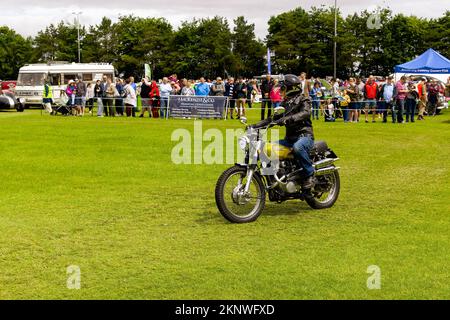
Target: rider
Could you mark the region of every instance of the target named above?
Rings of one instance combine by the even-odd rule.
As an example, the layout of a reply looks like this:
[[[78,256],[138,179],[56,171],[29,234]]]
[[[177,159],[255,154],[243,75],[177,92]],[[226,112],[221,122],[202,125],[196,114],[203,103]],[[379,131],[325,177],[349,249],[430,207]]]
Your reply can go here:
[[[286,127],[286,136],[284,140],[279,141],[279,144],[293,149],[295,158],[304,169],[304,179],[302,185],[303,190],[311,190],[314,186],[314,171],[313,164],[310,158],[309,154],[314,145],[314,136],[311,118],[312,103],[310,98],[302,95],[301,82],[297,76],[290,74],[284,76],[284,80],[282,84],[285,88],[287,93],[282,105],[285,109],[285,113],[260,122],[252,127],[256,128],[268,126],[272,122],[277,125]]]

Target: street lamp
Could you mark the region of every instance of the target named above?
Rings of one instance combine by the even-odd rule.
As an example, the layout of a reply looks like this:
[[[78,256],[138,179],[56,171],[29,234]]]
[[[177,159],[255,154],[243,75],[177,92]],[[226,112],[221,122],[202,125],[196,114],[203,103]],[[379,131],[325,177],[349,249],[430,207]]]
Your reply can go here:
[[[335,0],[335,4],[334,9],[335,16],[334,35],[334,73],[334,77],[336,80],[337,76],[337,0]]]
[[[72,14],[76,16],[77,24],[77,32],[78,50],[78,63],[81,63],[81,47],[80,30],[80,15],[82,14],[81,10],[80,12],[72,12]]]

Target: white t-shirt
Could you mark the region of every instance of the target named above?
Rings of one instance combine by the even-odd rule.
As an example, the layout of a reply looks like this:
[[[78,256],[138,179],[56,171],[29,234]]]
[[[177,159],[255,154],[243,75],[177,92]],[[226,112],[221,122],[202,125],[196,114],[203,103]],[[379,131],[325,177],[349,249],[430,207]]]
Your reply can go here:
[[[126,105],[130,105],[136,107],[137,103],[136,93],[134,89],[130,84],[126,85],[124,89],[126,93],[126,97],[124,100],[124,102]]]

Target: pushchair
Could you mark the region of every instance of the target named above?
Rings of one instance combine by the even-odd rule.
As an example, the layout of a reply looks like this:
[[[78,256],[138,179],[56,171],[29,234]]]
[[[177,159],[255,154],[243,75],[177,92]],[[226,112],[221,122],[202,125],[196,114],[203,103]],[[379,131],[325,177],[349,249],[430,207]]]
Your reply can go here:
[[[61,91],[60,100],[60,104],[54,106],[53,109],[53,115],[57,115],[59,113],[64,116],[67,116],[72,115],[73,110],[72,112],[73,107],[71,103],[71,101],[65,92],[66,91]]]

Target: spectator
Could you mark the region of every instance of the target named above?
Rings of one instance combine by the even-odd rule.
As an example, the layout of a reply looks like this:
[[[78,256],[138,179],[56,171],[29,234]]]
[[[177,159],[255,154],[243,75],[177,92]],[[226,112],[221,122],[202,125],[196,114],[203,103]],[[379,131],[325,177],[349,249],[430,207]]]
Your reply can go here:
[[[272,113],[272,106],[270,98],[270,93],[272,90],[273,86],[273,82],[270,74],[267,74],[266,78],[262,81],[261,88],[262,99],[261,106],[262,110],[261,111],[261,120],[265,120],[265,112],[267,106],[268,112],[268,118],[270,118]]]
[[[49,81],[45,81],[43,93],[43,104],[45,111],[49,113],[49,114],[53,114],[52,103],[53,105],[53,91]],[[0,85],[0,96],[2,93],[2,89]]]
[[[418,120],[421,121],[425,120],[424,116],[428,100],[427,85],[426,87],[427,82],[427,78],[423,77],[418,85],[418,90],[419,102],[418,107],[419,105],[419,111]]]
[[[80,79],[76,79],[76,84],[77,88],[76,93],[76,104],[78,111],[78,115],[80,116],[84,116],[86,103],[87,88],[85,83],[81,80]]]
[[[201,77],[200,79],[200,83],[198,84],[197,85],[195,90],[196,94],[196,96],[208,96],[210,92],[210,87],[206,82],[204,77]]]
[[[135,82],[135,78],[131,76],[129,79],[130,79],[130,84],[133,88],[135,91],[136,93],[137,91],[137,84]]]
[[[110,84],[106,75],[104,75],[102,79],[101,85],[100,83],[101,88],[100,92],[102,93],[102,104],[103,108],[102,109],[102,114],[103,112],[105,116],[108,116],[108,106],[107,91],[109,90],[109,86]]]
[[[390,76],[386,78],[386,83],[381,87],[380,92],[380,99],[382,102],[383,108],[383,123],[387,123],[388,110],[390,109],[392,112],[392,122],[395,123],[396,119],[395,120],[394,105],[394,98],[396,94],[396,88],[394,85],[393,80],[394,79]]]
[[[161,84],[159,88],[161,100],[160,98],[160,116],[161,118],[165,118],[165,117],[168,107],[169,98],[172,91],[172,87],[170,82],[169,84],[169,79],[166,77],[164,77]]]
[[[309,92],[307,85],[308,84],[307,79],[306,80],[307,74],[304,72],[302,72],[299,77],[301,84],[301,88],[304,96],[305,95],[309,95]],[[307,90],[308,92],[306,92]]]
[[[76,108],[75,103],[76,88],[74,80],[70,80],[67,86],[65,91],[68,98],[68,102],[67,105],[71,108]]]
[[[372,74],[366,82],[364,90],[366,102],[365,113],[365,123],[369,123],[368,117],[369,113],[369,110],[373,111],[372,112],[372,123],[376,122],[376,117],[377,95],[377,85],[375,81],[375,79],[373,75]]]
[[[234,96],[237,101],[236,110],[238,114],[238,115],[237,119],[241,119],[240,118],[245,116],[246,114],[245,106],[246,102],[247,92],[247,86],[244,81],[243,77],[239,77],[238,82],[235,87],[235,92]]]
[[[246,99],[247,97],[246,103],[247,101],[247,106],[251,109],[253,105],[253,93],[254,87],[252,81],[248,80],[246,83],[247,94]]]
[[[358,115],[359,95],[359,88],[354,78],[350,78],[349,80],[349,84],[347,90],[347,92],[350,98],[350,102],[349,106],[350,112],[349,119],[350,123],[354,123],[358,122]]]
[[[181,93],[181,88],[177,82],[173,81],[172,80],[171,85],[172,88],[171,95],[179,95],[180,91]]]
[[[407,124],[410,120],[412,124],[413,123],[415,122],[415,115],[417,104],[416,100],[417,101],[419,97],[419,96],[416,90],[416,87],[412,81],[408,84],[407,90],[408,88],[408,92],[406,96],[406,100],[405,104],[406,108],[406,120]]]
[[[322,96],[321,84],[319,82],[315,82],[313,87],[310,92],[310,96],[312,100],[312,106],[313,110],[312,115],[313,120],[319,120],[320,102],[320,100]]]
[[[429,108],[428,115],[431,115],[435,117],[438,104],[438,100],[440,89],[439,84],[434,80],[433,80],[429,83],[428,88],[428,98]]]
[[[223,97],[225,94],[225,86],[223,82],[222,78],[218,77],[216,80],[216,83],[212,85],[211,90],[212,96],[219,96]]]
[[[351,100],[350,96],[348,94],[347,90],[344,90],[342,95],[342,99],[340,103],[340,106],[343,110],[343,115],[344,123],[348,123],[349,121],[349,107]]]
[[[448,77],[448,78],[445,89],[445,97],[450,97],[450,77]]]
[[[140,95],[141,99],[142,107],[141,113],[139,117],[142,118],[144,117],[146,111],[148,111],[150,118],[151,116],[151,103],[150,99],[151,83],[150,83],[148,78],[144,77],[141,81],[141,90]]]
[[[97,101],[98,108],[97,115],[99,117],[103,117],[104,108],[103,101],[103,97],[104,95],[102,82],[99,80],[97,80],[94,89],[95,97]]]
[[[135,110],[137,103],[137,99],[136,92],[133,87],[132,84],[132,80],[133,79],[129,78],[126,80],[126,84],[124,88],[124,93],[125,97],[124,102],[125,104],[127,117],[135,117]]]
[[[159,118],[159,110],[160,96],[160,92],[157,84],[156,81],[152,81],[151,85],[151,89],[149,95],[149,97],[151,101],[151,109],[153,118]]]
[[[282,97],[281,90],[281,86],[279,86],[279,83],[277,79],[275,80],[274,81],[274,85],[270,94],[270,98],[274,109],[280,106],[283,99]]]
[[[116,95],[116,92],[115,87],[110,79],[107,80],[106,93],[106,105],[104,102],[105,108],[105,114],[107,109],[108,110],[107,113],[109,113],[110,118],[115,116],[114,99]]]
[[[356,84],[358,87],[358,95],[359,99],[358,100],[359,102],[357,106],[358,106],[357,113],[357,121],[358,123],[361,115],[361,111],[363,107],[365,94],[365,83],[360,79],[362,78],[358,77],[356,79]]]
[[[335,106],[332,101],[333,100],[329,99],[327,101],[327,105],[325,109],[325,122],[335,122],[336,120],[334,117]]]
[[[183,88],[182,87],[181,95],[186,96],[195,96],[195,89],[193,87],[193,83],[190,79],[189,82],[188,80]]]
[[[233,113],[233,112],[235,108],[236,102],[234,99],[235,85],[234,78],[229,78],[225,86],[225,96],[229,98],[229,112],[232,120],[233,118],[234,120]]]
[[[124,90],[124,86],[123,79],[117,78],[116,81],[116,86],[115,90],[116,94],[115,104],[117,115],[122,117],[123,116],[124,116]]]
[[[393,116],[395,121],[395,115],[396,113],[396,118],[398,123],[405,123],[404,120],[403,115],[405,107],[405,102],[406,96],[408,92],[406,85],[406,77],[402,75],[401,80],[397,82],[396,87],[396,105],[395,112],[393,112]]]
[[[89,110],[89,114],[93,114],[92,113],[94,105],[95,90],[95,86],[92,85],[92,83],[88,83],[87,85],[86,102],[86,108],[87,106]]]

